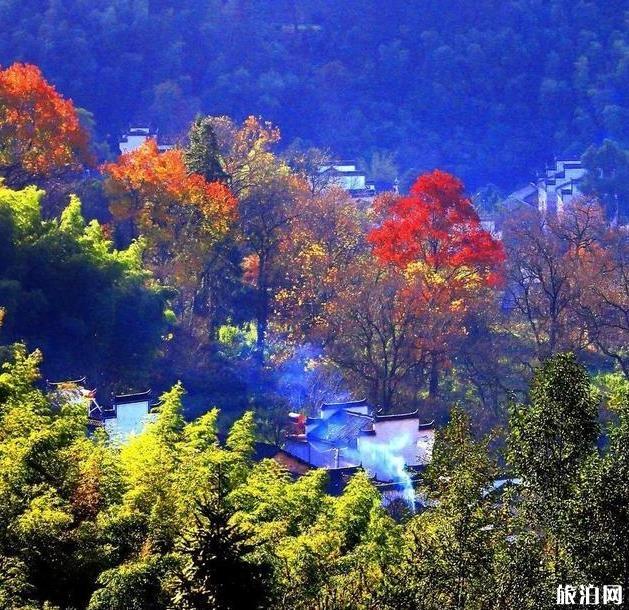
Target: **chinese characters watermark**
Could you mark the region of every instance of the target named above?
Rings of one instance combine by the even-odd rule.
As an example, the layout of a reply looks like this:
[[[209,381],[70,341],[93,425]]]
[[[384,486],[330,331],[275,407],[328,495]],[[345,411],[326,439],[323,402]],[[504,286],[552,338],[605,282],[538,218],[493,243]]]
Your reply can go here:
[[[594,585],[558,585],[556,592],[556,604],[564,606],[579,605],[579,606],[614,605],[621,605],[623,597],[622,585],[604,585],[602,588]]]

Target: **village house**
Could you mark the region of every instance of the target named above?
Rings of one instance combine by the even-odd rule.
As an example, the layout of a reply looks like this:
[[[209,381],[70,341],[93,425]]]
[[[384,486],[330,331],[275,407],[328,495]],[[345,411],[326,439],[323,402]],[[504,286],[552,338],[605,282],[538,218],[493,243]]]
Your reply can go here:
[[[364,400],[347,402],[322,404],[317,417],[307,417],[297,414],[290,414],[293,424],[292,433],[287,436],[282,450],[285,455],[311,467],[327,469],[332,475],[339,471],[348,474],[362,467],[374,480],[376,484],[394,490],[412,493],[412,474],[422,471],[431,460],[435,434],[434,422],[422,423],[417,411],[407,413],[386,415],[378,413]]]
[[[503,202],[506,208],[521,204],[525,204],[535,207],[544,215],[554,216],[561,213],[565,207],[582,194],[579,185],[586,172],[580,160],[576,159],[555,160],[551,167],[547,167],[543,176],[539,179],[511,193]]]
[[[352,161],[334,161],[319,167],[319,173],[324,180],[327,186],[337,186],[348,192],[351,196],[357,199],[372,199],[376,193],[375,182],[367,180],[365,172],[358,170],[356,162]]]
[[[387,503],[401,498],[410,503],[416,503],[415,487],[420,474],[431,461],[435,434],[434,422],[421,422],[418,412],[385,415],[377,412],[364,400],[337,403],[324,403],[315,418],[293,413],[289,414],[290,430],[283,447],[256,442],[254,461],[273,458],[297,478],[314,468],[325,468],[329,474],[328,493],[339,495],[351,477],[360,469],[364,469],[371,478]],[[85,378],[48,384],[48,393],[52,400],[59,405],[69,402],[83,405],[88,413],[88,430],[104,429],[110,441],[120,445],[141,432],[148,423],[156,420],[156,413],[150,390],[126,394],[112,394],[110,406],[102,406],[96,399],[96,391],[85,388]]]
[[[122,135],[118,143],[121,154],[125,154],[138,149],[149,139],[155,139],[158,145],[158,149],[163,152],[172,148],[172,145],[160,142],[158,130],[145,126],[141,126],[137,127],[131,127],[124,133]]]
[[[146,424],[155,420],[156,414],[153,410],[154,405],[151,401],[151,389],[143,392],[116,395],[112,395],[112,403],[110,408],[101,409],[101,419],[110,440],[119,443],[123,443],[133,436],[141,433]]]
[[[110,440],[116,443],[123,443],[133,436],[141,433],[147,423],[155,420],[156,414],[153,409],[158,406],[151,401],[151,390],[128,394],[112,394],[110,406],[102,406],[96,399],[96,390],[90,390],[85,387],[86,378],[76,380],[57,382],[47,382],[48,394],[54,404],[60,405],[66,403],[84,405],[88,415],[88,430],[92,432],[99,428],[104,429]]]

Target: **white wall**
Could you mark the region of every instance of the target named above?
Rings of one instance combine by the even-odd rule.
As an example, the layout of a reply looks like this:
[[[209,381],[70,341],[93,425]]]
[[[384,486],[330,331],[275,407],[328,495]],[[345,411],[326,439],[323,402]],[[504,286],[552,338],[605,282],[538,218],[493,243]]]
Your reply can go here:
[[[364,190],[366,187],[366,179],[365,175],[341,175],[334,178],[333,182],[342,188],[346,190]]]
[[[149,406],[148,400],[138,402],[117,405],[115,418],[105,419],[105,429],[112,441],[119,442],[126,442],[132,435],[139,434],[147,423],[154,420],[155,415],[148,412]]]
[[[379,447],[387,447],[393,455],[400,456],[406,465],[413,465],[427,464],[431,459],[434,440],[434,429],[418,429],[418,419],[408,418],[410,419],[401,419],[378,421],[374,422],[375,435],[363,436],[358,437],[359,452],[366,452],[377,451]]]
[[[119,142],[119,147],[122,154],[128,153],[133,151],[139,148],[147,140],[149,136],[142,134],[136,135],[127,135],[124,141]]]

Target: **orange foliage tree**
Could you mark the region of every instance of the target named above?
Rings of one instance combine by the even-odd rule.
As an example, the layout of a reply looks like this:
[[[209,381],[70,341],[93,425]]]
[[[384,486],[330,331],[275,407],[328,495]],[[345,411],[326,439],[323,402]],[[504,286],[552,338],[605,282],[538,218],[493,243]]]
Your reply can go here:
[[[290,229],[283,237],[279,246],[279,262],[283,284],[275,296],[273,307],[279,325],[286,330],[289,339],[299,342],[306,338],[317,341],[321,339],[321,331],[326,332],[328,319],[325,310],[326,304],[336,297],[339,288],[347,276],[347,269],[368,249],[364,237],[365,216],[348,193],[337,187],[333,187],[317,193],[304,189],[295,204],[296,213],[291,222]]]
[[[300,213],[300,200],[307,189],[305,184],[273,150],[273,145],[280,140],[280,131],[271,124],[251,115],[239,124],[227,117],[208,117],[216,136],[218,146],[231,189],[237,195],[239,218],[237,230],[237,241],[242,254],[241,268],[244,280],[254,292],[252,301],[256,323],[257,344],[255,352],[258,363],[263,364],[266,358],[268,329],[275,295],[286,283],[283,273],[283,257],[282,246],[291,234],[294,220]]]
[[[465,194],[463,185],[457,178],[443,171],[436,170],[422,176],[415,182],[407,196],[395,198],[388,197],[376,208],[383,218],[380,225],[371,231],[368,238],[373,247],[374,255],[381,265],[390,265],[403,271],[407,282],[407,302],[429,325],[417,340],[417,348],[428,354],[430,363],[429,384],[430,393],[434,396],[438,390],[439,370],[451,360],[453,341],[466,334],[465,319],[476,310],[486,305],[491,296],[491,289],[500,284],[505,256],[502,244],[483,228],[470,200]]]
[[[236,216],[236,200],[227,186],[218,182],[207,182],[201,175],[187,172],[182,152],[179,148],[160,153],[154,140],[149,140],[138,149],[122,155],[117,162],[105,164],[103,169],[107,177],[106,188],[112,199],[110,208],[116,222],[127,233],[126,238],[136,238],[141,235],[146,242],[148,261],[159,278],[181,287],[182,298],[188,302],[180,304],[184,310],[191,312],[194,307],[194,300],[208,270],[208,260],[214,247],[228,232]]]
[[[71,100],[65,99],[46,81],[38,68],[33,65],[17,63],[0,72],[0,174],[9,186],[20,187],[39,178],[47,178],[56,174],[80,169],[82,165],[91,163],[92,159],[88,149],[88,134],[80,124],[76,110]]]

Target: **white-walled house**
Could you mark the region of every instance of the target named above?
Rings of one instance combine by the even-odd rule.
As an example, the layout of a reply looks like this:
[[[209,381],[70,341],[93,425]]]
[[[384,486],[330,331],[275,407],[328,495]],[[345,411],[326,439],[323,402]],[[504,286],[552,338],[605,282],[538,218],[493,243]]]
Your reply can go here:
[[[358,170],[356,162],[352,161],[335,161],[319,167],[319,172],[328,186],[337,186],[345,190],[352,196],[358,198],[373,197],[375,194],[375,186],[373,182],[367,180],[365,172]]]
[[[538,184],[538,205],[540,212],[545,214],[552,213],[561,214],[565,206],[570,204],[574,199],[582,194],[579,184],[586,172],[580,160],[557,160],[553,168],[547,168],[546,175]]]
[[[151,397],[151,390],[143,392],[119,395],[114,395],[112,408],[102,410],[102,414],[105,430],[112,441],[119,443],[125,442],[133,436],[141,433],[146,424],[155,420],[156,414],[152,412]]]
[[[158,135],[158,131],[145,126],[140,126],[138,127],[131,127],[123,134],[119,140],[119,146],[121,154],[128,153],[138,149],[141,146],[149,139],[154,139],[158,142],[158,150],[163,151],[171,149],[173,145],[165,144],[160,144]]]
[[[332,469],[357,467],[361,466],[378,481],[387,482],[395,481],[405,468],[421,468],[431,462],[435,431],[433,422],[422,423],[417,411],[402,414],[384,415],[375,413],[365,400],[348,402],[323,404],[317,417],[307,417],[303,429],[287,437],[283,448],[285,452],[314,467]]]
[[[110,406],[103,406],[96,401],[96,389],[85,389],[85,377],[71,381],[53,382],[47,381],[48,395],[53,402],[59,406],[66,403],[83,405],[88,415],[88,430],[93,431],[98,428],[104,428],[110,440],[116,443],[125,443],[131,436],[141,433],[147,423],[155,420],[156,415],[153,410],[154,406],[151,402],[151,390],[136,393],[112,395],[112,402]]]
[[[544,215],[552,215],[561,214],[566,205],[570,204],[573,200],[581,195],[580,184],[586,172],[580,160],[576,159],[555,160],[555,164],[546,169],[543,177],[511,193],[504,202],[507,206],[516,204],[526,204],[535,207]]]

